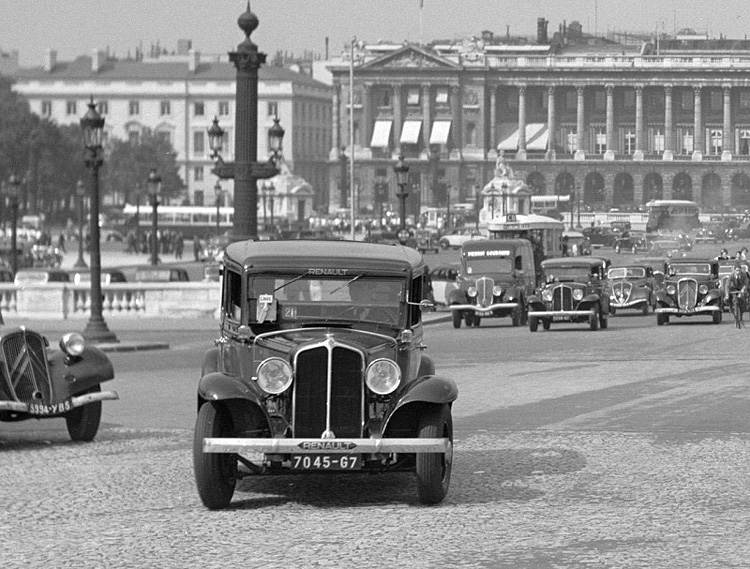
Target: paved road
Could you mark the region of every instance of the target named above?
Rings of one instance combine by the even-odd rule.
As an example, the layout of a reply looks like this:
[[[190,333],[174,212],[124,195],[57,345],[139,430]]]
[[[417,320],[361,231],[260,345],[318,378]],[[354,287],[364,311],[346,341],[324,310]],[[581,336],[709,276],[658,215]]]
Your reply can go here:
[[[454,408],[457,438],[453,480],[447,500],[438,507],[417,506],[411,475],[257,478],[243,482],[229,511],[209,512],[200,505],[191,474],[192,403],[197,376],[196,363],[212,330],[188,327],[160,332],[183,346],[158,353],[113,354],[122,401],[105,403],[105,425],[96,443],[83,445],[68,442],[63,426],[53,421],[0,425],[0,500],[0,567],[358,567],[645,568],[748,568],[750,517],[750,422],[745,331],[736,331],[728,321],[718,326],[690,321],[657,328],[654,317],[616,316],[607,331],[591,332],[580,326],[562,325],[534,334],[501,321],[483,321],[481,328],[455,330],[447,323],[430,326],[426,340],[440,372],[458,379],[461,394]]]

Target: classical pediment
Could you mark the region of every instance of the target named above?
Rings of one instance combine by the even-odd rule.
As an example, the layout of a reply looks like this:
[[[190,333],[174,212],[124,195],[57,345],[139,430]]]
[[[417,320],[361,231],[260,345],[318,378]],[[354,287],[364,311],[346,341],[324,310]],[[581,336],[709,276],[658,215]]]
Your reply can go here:
[[[388,54],[369,62],[361,67],[364,69],[383,68],[388,69],[424,69],[428,68],[441,69],[457,69],[461,66],[416,46],[407,45],[393,53]]]

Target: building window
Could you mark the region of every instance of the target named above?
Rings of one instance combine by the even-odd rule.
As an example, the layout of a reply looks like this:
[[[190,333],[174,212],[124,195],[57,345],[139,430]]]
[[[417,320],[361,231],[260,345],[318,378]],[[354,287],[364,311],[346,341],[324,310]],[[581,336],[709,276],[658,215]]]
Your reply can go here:
[[[636,98],[634,90],[625,90],[623,94],[623,105],[625,109],[633,109],[635,106]]]
[[[160,114],[163,116],[167,115],[171,115],[171,105],[170,101],[161,101],[160,106]]]
[[[750,108],[750,91],[740,91],[739,98],[739,107],[745,109]]]
[[[435,101],[436,105],[447,106],[448,104],[448,88],[439,88],[436,93]]]
[[[275,117],[278,116],[278,103],[275,101],[269,101],[267,104],[267,116],[271,116]]]
[[[629,155],[633,155],[635,151],[636,136],[634,130],[629,130],[625,132],[624,139],[624,150],[625,154]]]
[[[653,133],[652,144],[652,154],[663,154],[665,147],[665,139],[664,132],[660,129],[655,129]]]
[[[193,196],[194,201],[194,205],[199,206],[203,206],[204,204],[204,192],[201,190],[195,190]]]
[[[50,101],[42,101],[41,104],[41,116],[44,117],[50,117],[52,113],[52,102]]]
[[[594,152],[597,154],[603,154],[607,151],[606,131],[606,127],[595,127],[595,145]]]
[[[692,131],[687,130],[683,133],[682,140],[681,153],[687,155],[692,153],[694,149],[694,139]]]
[[[470,146],[476,146],[477,142],[477,136],[476,127],[475,123],[471,122],[467,122],[466,125],[465,134],[466,140],[466,144]]]
[[[604,111],[606,108],[606,95],[604,91],[595,91],[594,100],[594,106],[596,111]]]
[[[739,145],[738,150],[739,154],[744,155],[750,155],[750,129],[740,129],[739,134]]]
[[[565,139],[566,149],[568,153],[575,153],[577,150],[577,135],[575,129],[571,129],[567,131]]]
[[[218,106],[218,112],[219,116],[228,116],[229,114],[229,102],[227,101],[219,101]]]
[[[205,137],[203,131],[198,131],[193,133],[193,154],[205,154]]]
[[[131,100],[133,101],[129,101],[129,115],[133,116],[134,115],[138,115],[140,114],[140,110],[139,101]]]
[[[681,94],[681,104],[682,110],[688,111],[693,110],[694,106],[694,96],[693,92],[688,90],[684,90]]]
[[[108,113],[108,101],[99,101],[97,104],[98,111],[100,115],[107,115]]]
[[[565,107],[567,111],[575,111],[577,108],[577,92],[574,90],[567,90],[565,94]]]
[[[140,144],[140,131],[129,131],[128,134],[128,140],[131,145],[136,146]]]
[[[171,133],[168,131],[157,131],[156,134],[157,137],[164,142],[171,144]]]
[[[723,148],[723,129],[710,129],[710,134],[711,154],[718,155],[722,154]]]
[[[194,105],[194,116],[204,116],[205,114],[205,103],[201,101],[202,102],[195,102]]]
[[[77,113],[77,105],[76,101],[67,101],[66,104],[66,114],[69,115],[76,115]]]
[[[199,182],[205,181],[204,180],[204,170],[203,166],[196,166],[194,169],[194,181]]]
[[[409,88],[407,95],[407,105],[414,106],[418,106],[420,103],[420,94],[418,88]]]
[[[712,91],[710,94],[710,109],[713,111],[718,111],[722,110],[723,106],[723,97],[721,92],[717,91]]]

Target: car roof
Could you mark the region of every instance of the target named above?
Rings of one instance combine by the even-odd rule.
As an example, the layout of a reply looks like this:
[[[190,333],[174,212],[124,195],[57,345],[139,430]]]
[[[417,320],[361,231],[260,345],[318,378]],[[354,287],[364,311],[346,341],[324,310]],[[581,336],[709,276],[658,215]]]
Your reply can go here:
[[[552,258],[542,261],[542,267],[546,268],[549,267],[584,266],[593,267],[600,267],[607,262],[607,258],[595,256],[590,257],[566,257]]]
[[[422,255],[414,249],[405,246],[351,241],[307,240],[281,240],[277,241],[243,241],[230,244],[226,249],[224,260],[226,264],[240,265],[246,270],[285,269],[345,269],[396,273],[423,268],[425,264]]]
[[[651,265],[647,263],[633,263],[629,264],[613,265],[609,267],[609,270],[621,268],[651,268]]]
[[[523,247],[531,247],[531,243],[527,239],[486,239],[470,241],[465,242],[462,246],[462,250],[466,251],[477,250],[497,249],[502,248],[515,249]]]

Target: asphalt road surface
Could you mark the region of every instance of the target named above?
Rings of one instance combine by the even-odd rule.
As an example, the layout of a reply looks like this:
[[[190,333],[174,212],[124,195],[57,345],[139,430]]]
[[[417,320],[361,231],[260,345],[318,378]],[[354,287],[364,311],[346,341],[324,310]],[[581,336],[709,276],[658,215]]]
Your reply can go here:
[[[611,318],[609,330],[590,332],[585,325],[561,324],[534,334],[507,321],[483,319],[481,327],[455,329],[447,322],[427,327],[426,342],[439,372],[457,380],[460,395],[453,408],[456,435],[453,476],[448,497],[440,506],[417,505],[413,475],[268,477],[243,480],[228,511],[210,512],[202,506],[195,490],[191,459],[196,387],[202,354],[218,334],[217,324],[186,321],[165,331],[156,324],[116,332],[123,337],[168,339],[169,351],[112,353],[120,401],[105,402],[102,430],[93,444],[71,444],[61,419],[0,425],[0,567],[297,567],[658,568],[750,568],[750,443],[749,330],[736,330],[728,318],[716,326],[706,318],[683,319],[657,328],[655,316],[623,312]]]

